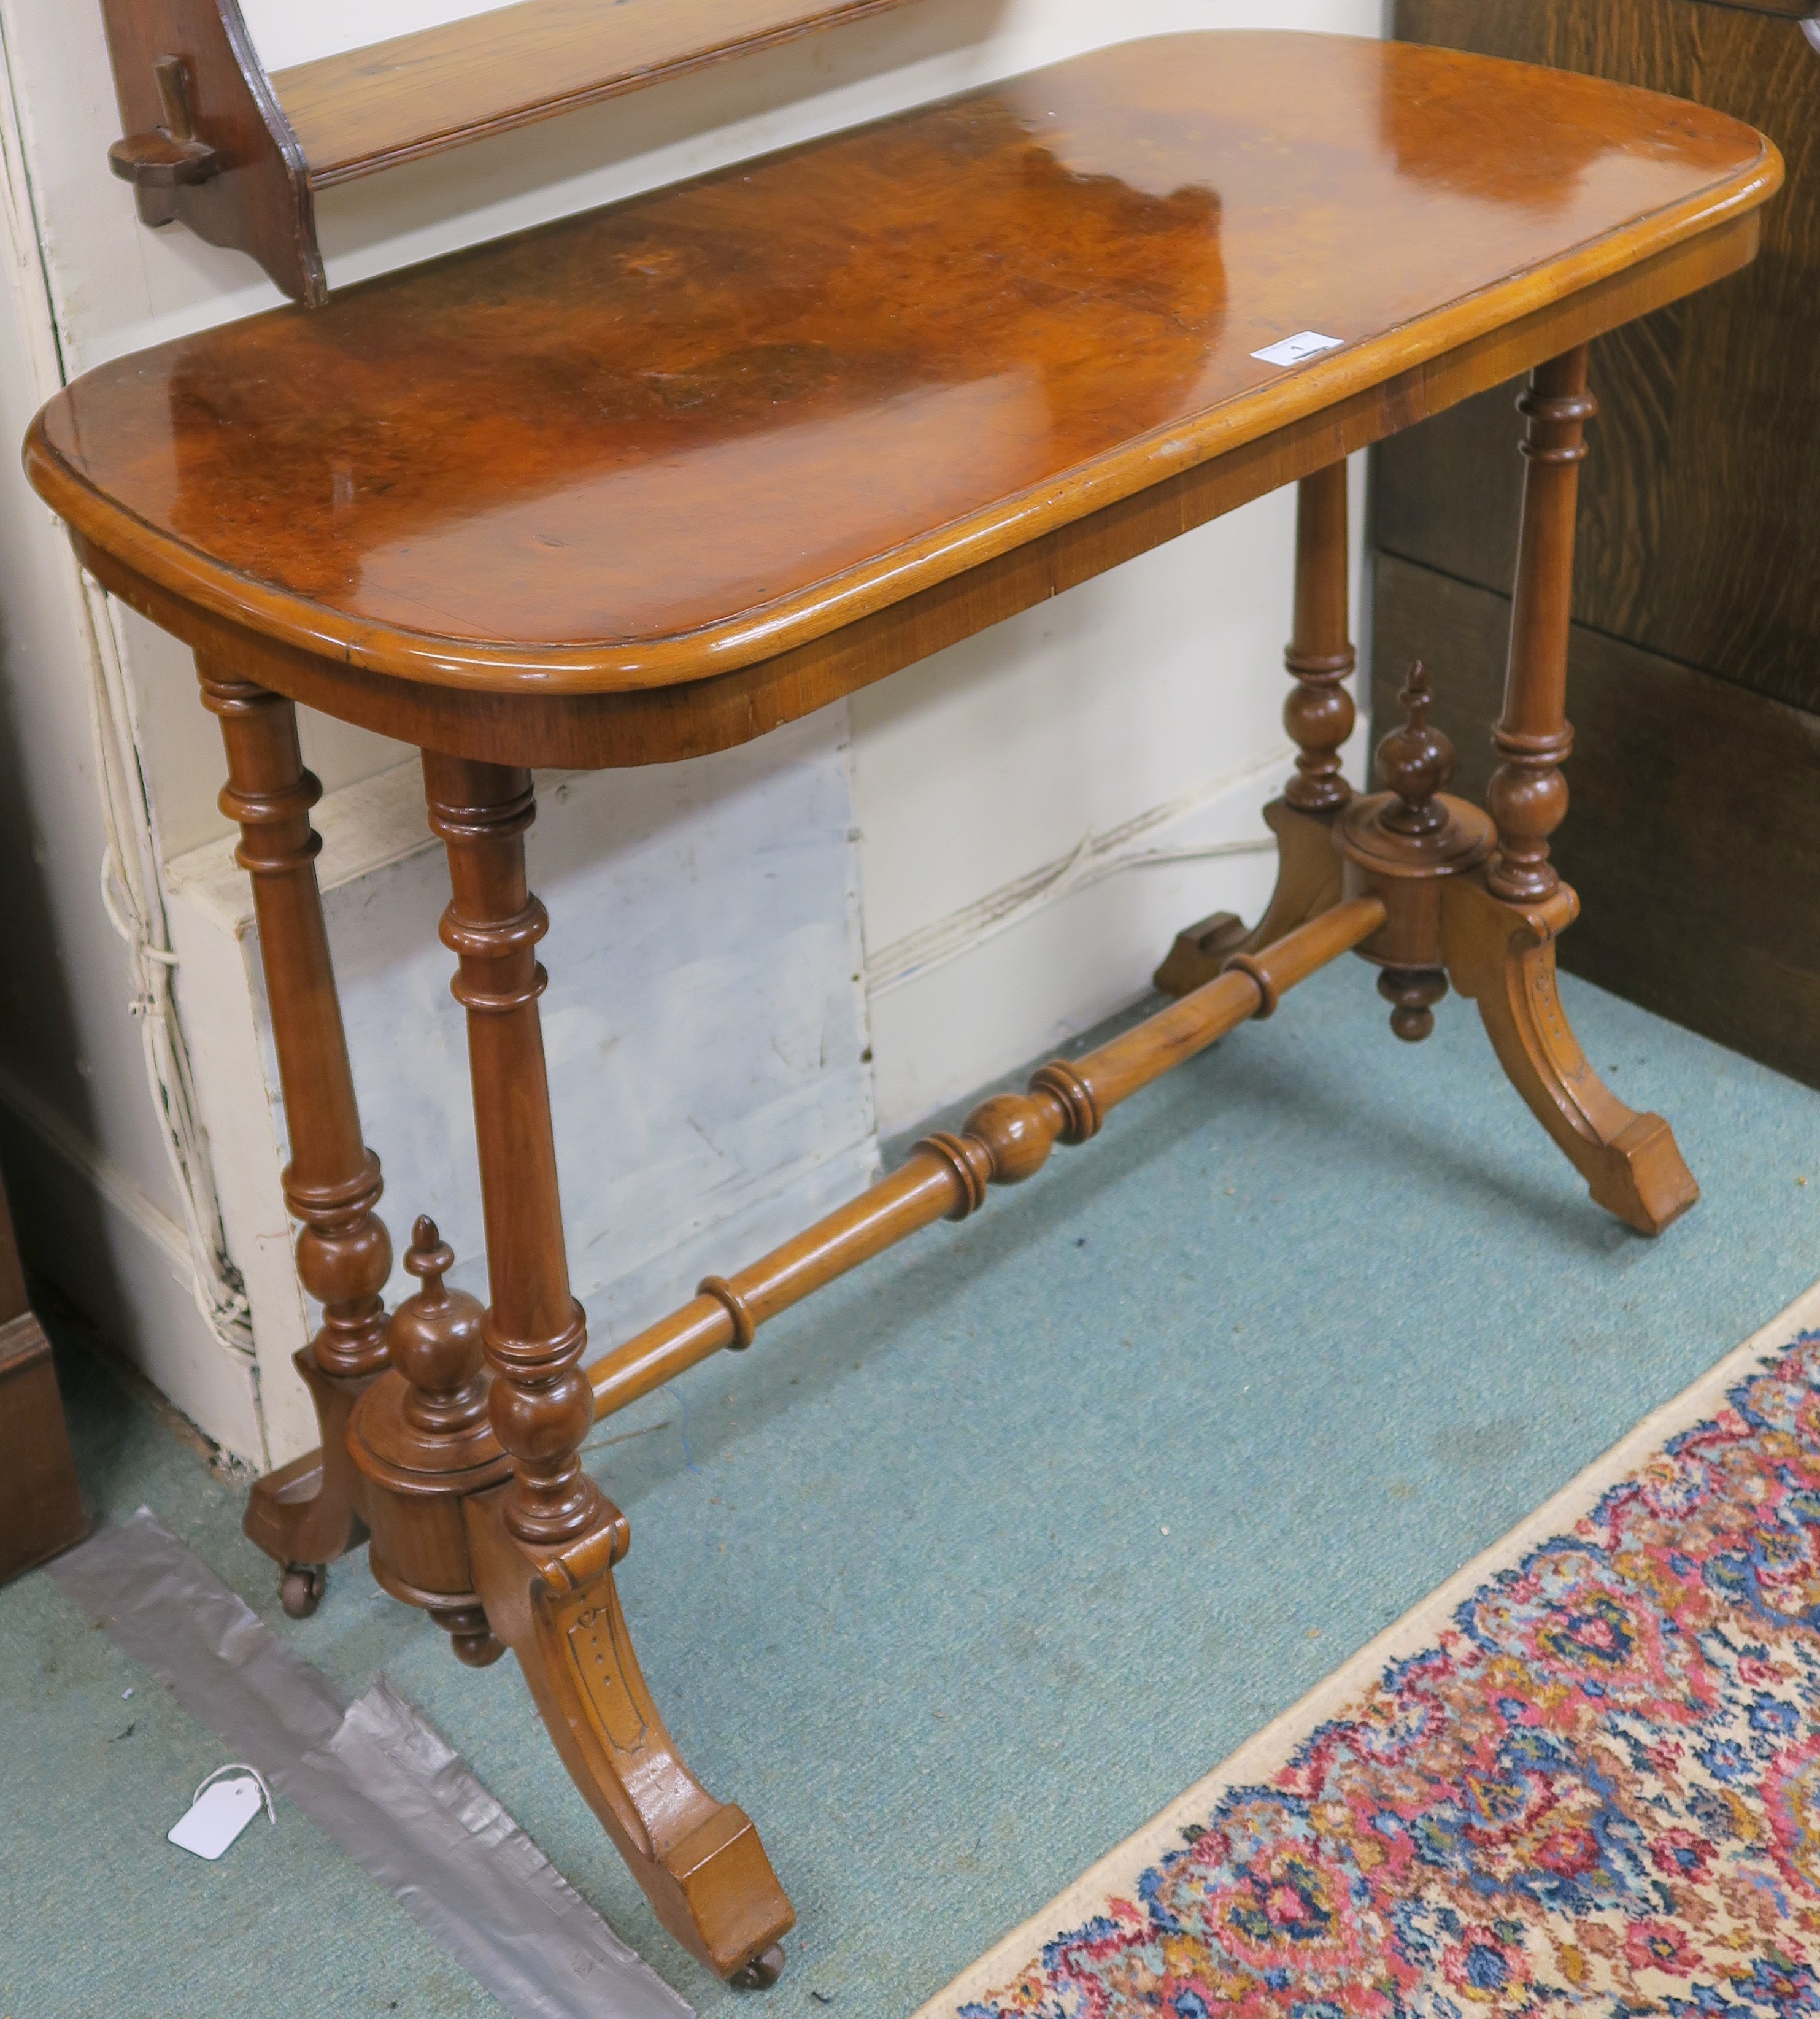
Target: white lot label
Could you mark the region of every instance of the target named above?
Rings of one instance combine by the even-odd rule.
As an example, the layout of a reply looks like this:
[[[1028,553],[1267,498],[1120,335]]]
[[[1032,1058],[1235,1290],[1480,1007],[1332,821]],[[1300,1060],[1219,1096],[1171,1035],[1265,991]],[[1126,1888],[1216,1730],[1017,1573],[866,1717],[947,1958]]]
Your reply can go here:
[[[211,1861],[219,1858],[259,1812],[263,1800],[258,1782],[248,1776],[216,1782],[205,1789],[168,1835],[169,1843]]]
[[[1251,354],[1255,359],[1275,366],[1287,367],[1323,351],[1343,346],[1345,339],[1308,331],[1293,335]]]

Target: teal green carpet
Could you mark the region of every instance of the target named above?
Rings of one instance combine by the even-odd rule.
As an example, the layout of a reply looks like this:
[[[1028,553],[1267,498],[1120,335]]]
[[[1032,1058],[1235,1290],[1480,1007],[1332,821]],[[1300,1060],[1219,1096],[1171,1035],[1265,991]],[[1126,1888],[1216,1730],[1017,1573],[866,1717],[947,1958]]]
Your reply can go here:
[[[801,1919],[785,1981],[749,2012],[902,2015],[1820,1274],[1820,1096],[1572,981],[1563,993],[1597,1067],[1632,1104],[1668,1113],[1706,1194],[1695,1212],[1652,1245],[1602,1215],[1499,1075],[1470,1007],[1450,1002],[1428,1046],[1397,1045],[1364,966],[1347,962],[1115,1115],[1101,1138],[964,1226],[939,1228],[600,1430],[590,1461],[633,1518],[625,1600],[648,1676],[695,1771],[756,1818]],[[35,1575],[0,1593],[0,2019],[147,2019],[497,2012],[390,1901],[289,1806],[209,1867],[161,1840],[222,1749]],[[380,1596],[357,1560],[339,1569],[319,1616],[295,1628],[277,1615],[270,1570],[237,1535],[238,1495],[74,1355],[64,1368],[92,1507],[119,1515],[143,1502],[350,1693],[382,1669],[444,1733],[580,1890],[704,2010],[731,1999],[662,1935],[549,1749],[515,1673],[461,1670],[433,1626]]]

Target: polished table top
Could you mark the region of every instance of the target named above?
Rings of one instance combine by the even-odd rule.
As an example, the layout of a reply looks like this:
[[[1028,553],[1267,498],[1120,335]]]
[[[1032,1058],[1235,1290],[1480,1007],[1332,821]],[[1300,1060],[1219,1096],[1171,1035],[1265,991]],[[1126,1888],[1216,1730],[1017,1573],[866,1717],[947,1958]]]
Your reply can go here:
[[[774,657],[1443,353],[1760,205],[1781,179],[1776,150],[1753,130],[1709,110],[1599,81],[1418,46],[1278,33],[1204,33],[1136,42],[344,291],[321,310],[286,308],[113,362],[74,382],[42,415],[26,447],[32,481],[83,536],[167,593],[291,647],[408,680],[500,692],[596,694],[693,681]],[[1303,331],[1343,341],[1287,368],[1252,354]]]

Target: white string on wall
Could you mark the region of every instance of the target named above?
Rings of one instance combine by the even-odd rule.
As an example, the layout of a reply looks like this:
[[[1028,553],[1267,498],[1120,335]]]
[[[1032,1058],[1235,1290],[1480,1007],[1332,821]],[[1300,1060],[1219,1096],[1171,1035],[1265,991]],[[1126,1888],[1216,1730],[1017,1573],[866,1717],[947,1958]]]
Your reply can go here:
[[[199,1118],[190,1067],[174,996],[175,956],[171,949],[150,800],[140,760],[118,611],[60,539],[85,675],[106,842],[100,874],[103,906],[129,949],[129,1010],[139,1024],[154,1103],[180,1203],[197,1307],[216,1339],[239,1361],[254,1360],[250,1307],[240,1275],[227,1252],[206,1133]],[[0,222],[5,227],[7,264],[41,404],[67,382],[70,352],[42,241],[1,18],[0,24]]]

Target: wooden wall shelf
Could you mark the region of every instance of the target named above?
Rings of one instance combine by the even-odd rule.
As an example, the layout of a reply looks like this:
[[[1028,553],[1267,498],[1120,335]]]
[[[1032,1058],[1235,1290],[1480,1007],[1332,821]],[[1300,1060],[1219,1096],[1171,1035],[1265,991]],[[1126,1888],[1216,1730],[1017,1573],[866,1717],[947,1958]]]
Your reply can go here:
[[[897,0],[530,0],[267,75],[234,0],[101,0],[125,136],[109,151],[113,172],[134,185],[142,219],[150,226],[182,221],[211,242],[247,251],[288,294],[314,306],[328,298],[313,209],[315,191],[609,99],[691,70],[885,11]]]

